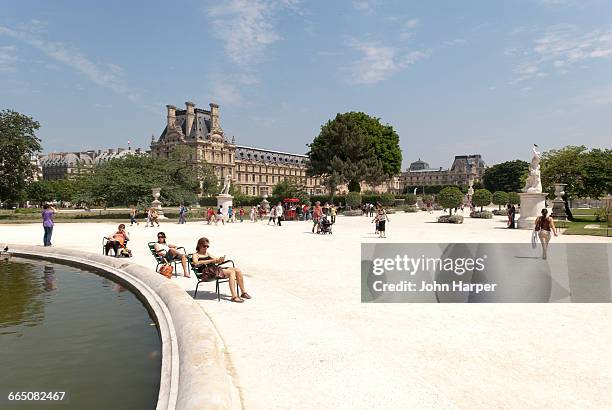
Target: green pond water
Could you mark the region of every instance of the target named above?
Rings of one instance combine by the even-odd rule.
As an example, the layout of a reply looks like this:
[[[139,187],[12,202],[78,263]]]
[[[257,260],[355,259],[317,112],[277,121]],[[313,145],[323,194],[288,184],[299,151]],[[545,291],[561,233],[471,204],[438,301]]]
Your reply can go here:
[[[97,274],[72,267],[43,261],[11,257],[9,261],[0,259],[0,393],[31,391],[66,391],[70,401],[59,403],[8,403],[5,397],[0,399],[0,408],[29,409],[155,409],[159,389],[161,365],[161,344],[157,329],[147,310],[135,295],[116,283]]]

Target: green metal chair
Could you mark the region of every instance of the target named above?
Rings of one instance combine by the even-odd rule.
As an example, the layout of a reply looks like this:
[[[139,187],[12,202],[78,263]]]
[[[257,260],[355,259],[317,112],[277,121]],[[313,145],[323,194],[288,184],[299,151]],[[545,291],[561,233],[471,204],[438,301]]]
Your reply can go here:
[[[159,267],[169,263],[166,258],[159,255],[157,253],[155,250],[155,244],[158,242],[148,242],[148,247],[157,264],[155,271],[159,273]],[[173,272],[174,276],[178,276],[177,270],[177,266],[181,265],[181,261],[176,259],[175,259],[170,262],[174,265],[173,268]],[[183,253],[187,255],[184,247],[179,247],[175,248],[178,250],[182,249]],[[190,266],[188,263],[187,267],[189,272]]]
[[[215,281],[215,289],[217,296],[219,302],[220,300],[220,283],[230,282],[228,278],[224,279],[214,278],[205,277],[193,263],[193,254],[188,254],[187,259],[191,270],[195,275],[198,281],[194,294],[194,299],[196,299],[199,285],[200,283],[211,282]],[[222,263],[216,266],[221,266],[228,263],[231,263],[232,267],[235,267],[233,260],[227,260]],[[239,286],[236,280],[236,286],[237,294],[239,294]]]

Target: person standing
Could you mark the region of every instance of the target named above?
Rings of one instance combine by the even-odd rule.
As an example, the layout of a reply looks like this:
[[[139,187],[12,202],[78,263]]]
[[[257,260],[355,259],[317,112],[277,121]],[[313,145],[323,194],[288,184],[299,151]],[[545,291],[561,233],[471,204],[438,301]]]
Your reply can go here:
[[[187,207],[183,204],[182,203],[179,209],[179,224],[185,224],[186,222],[186,215],[188,211]]]
[[[313,224],[312,233],[315,233],[315,228],[317,229],[317,233],[319,232],[320,228],[320,220],[323,213],[323,211],[319,201],[316,201],[315,205],[313,208],[312,212],[312,216]]]
[[[276,207],[277,226],[281,226],[281,222],[283,218],[283,213],[284,211],[281,203],[280,201]]]
[[[542,259],[547,259],[547,253],[548,247],[551,237],[551,230],[555,237],[559,235],[558,234],[555,226],[552,217],[548,216],[548,212],[545,207],[541,212],[541,216],[538,217],[535,222],[535,229],[542,245]]]
[[[512,204],[511,207],[511,212],[510,227],[511,229],[515,229],[516,227],[516,221],[515,223],[516,215],[516,208],[514,204]]]
[[[269,220],[267,224],[268,225],[269,225],[271,221],[273,225],[276,225],[276,208],[277,207],[273,206],[270,208],[269,215]]]
[[[158,213],[157,209],[153,207],[150,208],[150,213],[151,227],[155,226],[152,224],[156,223],[158,228],[160,225],[158,221],[159,216]]]
[[[333,203],[330,208],[331,221],[333,225],[334,224],[335,224],[337,212],[337,209],[335,205]]]
[[[239,210],[239,218],[241,223],[243,222],[245,211],[243,207],[241,206]]]
[[[224,225],[224,221],[222,205],[221,204],[217,210],[215,222],[215,225],[217,225],[220,220],[222,223],[222,225]]]
[[[384,208],[377,203],[377,214],[372,222],[376,222],[377,229],[378,235],[379,233],[379,238],[386,238],[386,223],[389,219],[387,214]]]
[[[212,207],[208,207],[206,214],[206,216],[207,224],[210,225],[213,221],[215,213]]]
[[[136,218],[137,216],[137,210],[135,206],[133,205],[131,205],[130,210],[130,222],[131,226],[133,226],[135,222],[139,227],[139,223]]]
[[[233,206],[228,206],[228,222],[234,222],[234,211]]]
[[[251,209],[250,214],[250,218],[251,222],[256,222],[257,220],[257,210],[255,206],[252,206]]]
[[[53,231],[54,223],[54,216],[56,212],[55,208],[48,204],[43,204],[43,210],[41,214],[43,225],[44,232],[43,241],[44,246],[47,247],[52,246],[51,241]]]

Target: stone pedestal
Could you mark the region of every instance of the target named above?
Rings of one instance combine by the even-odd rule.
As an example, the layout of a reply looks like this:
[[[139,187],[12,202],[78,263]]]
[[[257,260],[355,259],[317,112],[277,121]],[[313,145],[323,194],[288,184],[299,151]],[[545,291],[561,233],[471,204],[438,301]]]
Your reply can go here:
[[[567,220],[565,209],[565,204],[562,198],[565,193],[564,188],[567,184],[561,184],[555,183],[555,198],[553,201],[552,213],[551,215],[553,219],[558,220]]]
[[[151,207],[157,209],[158,219],[167,219],[164,214],[163,211],[161,204],[161,200],[160,202],[159,200],[161,188],[152,188],[152,194],[154,198],[154,199],[151,204]]]
[[[217,200],[217,208],[222,205],[222,212],[224,220],[228,220],[228,210],[230,206],[233,206],[233,196],[228,194],[220,194],[216,196]]]
[[[260,204],[261,207],[267,212],[269,212],[270,208],[270,205],[268,200],[267,199],[267,195],[265,195],[264,194],[263,199]]]
[[[519,229],[534,229],[536,218],[541,215],[541,211],[545,206],[546,193],[530,192],[525,192],[523,193],[519,193],[520,199],[520,214],[517,223]]]

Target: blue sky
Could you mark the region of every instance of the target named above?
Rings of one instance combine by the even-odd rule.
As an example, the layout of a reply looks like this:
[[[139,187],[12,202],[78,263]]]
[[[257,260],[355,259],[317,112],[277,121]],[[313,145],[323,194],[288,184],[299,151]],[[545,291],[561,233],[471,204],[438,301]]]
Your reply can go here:
[[[147,147],[152,134],[159,135],[165,123],[165,104],[181,106],[189,100],[204,108],[212,101],[220,103],[222,128],[240,144],[303,153],[321,125],[340,111],[363,111],[393,125],[399,134],[405,166],[420,157],[434,167],[449,166],[455,154],[481,153],[488,164],[519,158],[529,160],[531,143],[536,142],[545,150],[578,143],[593,147],[610,147],[612,123],[612,1],[605,0],[409,1],[394,0],[312,1],[301,0],[155,1],[107,1],[101,2],[4,0],[0,18],[0,108],[11,108],[32,116],[41,122],[40,134],[46,152],[125,146]]]

